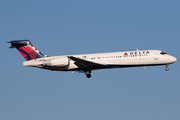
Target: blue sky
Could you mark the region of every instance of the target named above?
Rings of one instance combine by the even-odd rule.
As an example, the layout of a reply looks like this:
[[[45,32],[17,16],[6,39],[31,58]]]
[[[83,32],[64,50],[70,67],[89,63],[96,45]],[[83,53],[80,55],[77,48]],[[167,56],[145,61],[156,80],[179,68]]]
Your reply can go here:
[[[124,1],[114,0],[109,1],[105,0],[93,0],[89,1],[77,0],[62,1],[56,0],[51,1],[45,0],[0,0],[0,28],[1,54],[0,97],[0,119],[5,120],[37,120],[41,119],[46,120],[52,119],[75,120],[106,120],[113,119],[117,120],[121,119],[126,120],[149,120],[156,119],[170,120],[180,120],[180,90],[179,61],[169,66],[170,70],[166,73],[165,66],[149,67],[145,69],[143,67],[137,68],[129,68],[93,71],[91,79],[87,79],[84,74],[67,72],[53,72],[46,70],[34,68],[23,67],[22,62],[26,60],[20,55],[16,49],[7,49],[11,45],[4,42],[10,40],[16,40],[29,39],[36,48],[43,53],[49,55],[64,55],[109,52],[136,50],[154,49],[163,50],[180,60],[180,21],[180,1],[176,0],[153,0],[149,1],[143,0],[128,0]]]

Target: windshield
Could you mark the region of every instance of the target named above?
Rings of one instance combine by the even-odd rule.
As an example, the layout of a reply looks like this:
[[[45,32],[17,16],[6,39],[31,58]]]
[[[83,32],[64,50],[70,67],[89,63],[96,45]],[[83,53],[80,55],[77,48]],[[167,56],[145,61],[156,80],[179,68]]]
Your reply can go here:
[[[159,53],[163,55],[168,53],[165,53],[167,52],[162,51]]]

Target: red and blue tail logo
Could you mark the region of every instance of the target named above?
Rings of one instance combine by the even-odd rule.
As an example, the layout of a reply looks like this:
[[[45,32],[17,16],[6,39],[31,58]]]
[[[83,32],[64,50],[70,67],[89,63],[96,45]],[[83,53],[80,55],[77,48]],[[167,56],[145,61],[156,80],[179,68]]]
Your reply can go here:
[[[40,58],[47,57],[47,55],[45,55],[40,52],[34,47],[33,46],[29,40],[19,40],[15,41],[8,41],[9,44],[10,42],[12,46],[9,48],[16,48],[22,55],[27,61],[30,60]]]

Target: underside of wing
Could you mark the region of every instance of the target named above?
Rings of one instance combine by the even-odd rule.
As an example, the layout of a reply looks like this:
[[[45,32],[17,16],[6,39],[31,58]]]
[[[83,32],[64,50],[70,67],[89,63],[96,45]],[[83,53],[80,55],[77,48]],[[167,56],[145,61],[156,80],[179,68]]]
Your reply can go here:
[[[68,56],[68,58],[69,58],[74,61],[76,61],[73,63],[77,66],[78,66],[79,69],[84,70],[88,69],[92,70],[97,69],[106,68],[108,67],[104,64],[101,64],[90,61],[89,61],[79,58],[71,56]]]

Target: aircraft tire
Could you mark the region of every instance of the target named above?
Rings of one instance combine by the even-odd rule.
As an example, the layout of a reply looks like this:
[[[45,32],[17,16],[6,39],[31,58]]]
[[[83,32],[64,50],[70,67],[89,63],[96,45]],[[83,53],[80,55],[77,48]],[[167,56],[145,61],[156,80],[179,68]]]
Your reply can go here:
[[[91,77],[91,74],[87,74],[86,77],[89,78]]]

